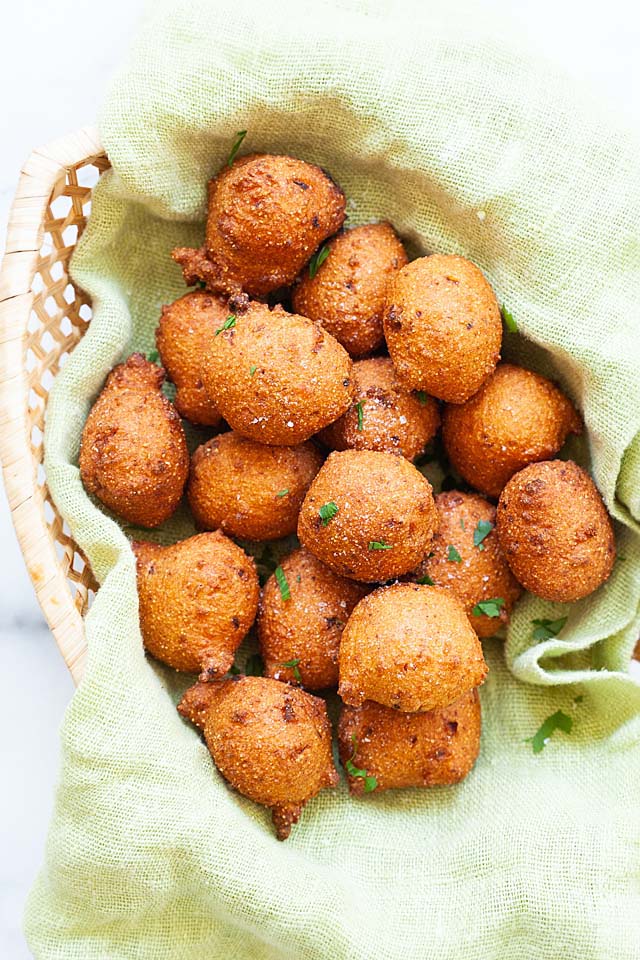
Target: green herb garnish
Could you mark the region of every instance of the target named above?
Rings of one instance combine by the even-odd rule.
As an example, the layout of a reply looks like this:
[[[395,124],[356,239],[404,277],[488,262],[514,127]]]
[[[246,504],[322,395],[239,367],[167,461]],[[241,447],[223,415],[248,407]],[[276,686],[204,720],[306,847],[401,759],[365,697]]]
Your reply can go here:
[[[478,602],[472,609],[472,614],[475,616],[485,615],[492,618],[496,618],[500,616],[501,608],[505,605],[505,600],[499,597]]]
[[[430,585],[434,586],[436,584],[429,575],[424,575],[416,581],[417,584],[424,585]]]
[[[247,134],[247,130],[237,131],[236,137],[228,157],[227,164],[230,168],[234,161],[238,151],[243,141]]]
[[[564,617],[554,621],[547,619],[534,619],[531,621],[535,628],[532,637],[534,641],[543,641],[557,636],[564,627],[567,621],[568,617]]]
[[[357,430],[362,433],[363,430],[363,404],[361,400],[356,404],[357,418]]]
[[[312,280],[316,275],[320,267],[326,260],[330,253],[330,248],[327,246],[322,246],[311,258],[309,262],[309,276]]]
[[[300,659],[291,659],[291,660],[280,662],[278,665],[292,670],[294,677],[297,682],[301,682],[301,675],[298,666]]]
[[[461,556],[457,550],[453,545],[449,545],[447,549],[447,560],[458,563],[461,562]]]
[[[155,350],[150,351],[148,355],[148,361],[154,364],[158,362],[159,357],[159,353],[157,349],[153,349]]]
[[[479,520],[473,535],[473,544],[480,550],[485,550],[484,540],[493,529],[494,525],[492,522],[484,520]]]
[[[329,501],[321,506],[319,510],[319,515],[321,519],[321,526],[326,527],[330,521],[339,511],[337,504],[333,501]]]
[[[419,402],[422,406],[426,405],[428,398],[428,394],[424,391],[417,391],[417,398]]]
[[[356,735],[352,735],[351,740],[352,740],[353,750],[351,757],[345,762],[345,769],[350,776],[356,778],[360,778],[364,780],[364,792],[366,793],[374,791],[378,785],[376,777],[369,775],[367,770],[357,768],[353,762],[357,754],[358,746]]]
[[[251,365],[250,370],[250,377],[253,377],[256,372],[257,368],[257,366],[255,365]]]
[[[518,332],[518,325],[510,311],[506,307],[503,303],[501,309],[501,315],[506,328],[508,332]]]
[[[534,753],[538,753],[542,751],[555,731],[560,730],[568,734],[572,731],[573,719],[562,711],[558,710],[553,714],[547,717],[533,736],[525,740],[525,742],[530,742]]]
[[[286,496],[289,492],[289,488],[285,488],[281,490],[276,494],[277,499],[278,498],[282,498]]]
[[[262,676],[263,674],[264,667],[262,659],[259,653],[254,653],[247,658],[245,669],[245,676]]]
[[[282,600],[285,601],[289,600],[291,595],[289,585],[287,581],[286,576],[281,566],[277,566],[274,572],[275,577],[279,587]]]
[[[460,526],[463,531],[465,530],[465,524],[464,519],[461,518],[460,522]]]
[[[392,549],[392,545],[388,544],[384,541],[370,541],[368,544],[368,548],[370,551],[379,550],[387,550]]]
[[[222,332],[229,329],[235,327],[236,323],[236,316],[232,314],[233,315],[229,315],[227,319],[221,327],[214,332],[216,337]]]

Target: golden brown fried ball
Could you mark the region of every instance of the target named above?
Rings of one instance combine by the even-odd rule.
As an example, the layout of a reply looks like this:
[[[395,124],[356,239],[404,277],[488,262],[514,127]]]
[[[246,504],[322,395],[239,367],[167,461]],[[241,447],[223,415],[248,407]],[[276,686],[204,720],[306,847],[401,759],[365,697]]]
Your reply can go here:
[[[334,450],[357,449],[368,449],[401,454],[411,461],[423,453],[426,446],[436,433],[440,420],[437,401],[421,392],[417,395],[401,386],[390,359],[381,357],[362,360],[354,363],[352,373],[355,391],[352,405],[342,417],[324,429],[319,436],[323,443]]]
[[[306,443],[291,447],[270,447],[247,439],[232,431],[217,436],[198,447],[192,457],[190,476],[187,491],[190,506],[198,526],[204,529],[221,529],[231,536],[258,541],[276,539],[295,533],[301,504],[310,485],[322,465],[323,457],[314,444]]]
[[[524,588],[542,598],[557,602],[571,602],[589,595],[609,577],[615,560],[615,544],[612,524],[596,486],[586,472],[571,461],[554,460],[529,465],[512,477],[502,491],[497,508],[497,531],[503,551],[514,574]]]
[[[337,576],[303,547],[290,555],[281,564],[282,587],[274,574],[267,582],[262,593],[258,618],[258,634],[266,675],[275,679],[300,684],[311,691],[338,685],[338,653],[342,631],[355,605],[368,592],[364,586]]]
[[[569,433],[581,433],[580,420],[571,402],[552,382],[533,372],[505,362],[499,366],[475,396],[462,405],[446,405],[443,414],[443,438],[448,456],[453,466],[469,484],[490,496],[496,497],[513,474],[531,462],[549,459],[557,453]]]
[[[356,227],[341,233],[327,244],[329,254],[313,278],[305,271],[293,292],[292,302],[295,312],[317,321],[343,345],[353,357],[361,357],[377,349],[383,342],[382,316],[386,288],[389,276],[409,262],[406,253],[392,226],[385,222]]]
[[[448,590],[459,599],[464,607],[472,627],[481,639],[493,636],[503,624],[507,624],[514,604],[522,592],[503,555],[495,528],[495,507],[479,495],[451,491],[438,495],[435,499],[439,525],[426,557],[410,577],[413,581],[431,583]],[[497,599],[504,603],[488,606],[491,616],[477,608],[477,604]]]
[[[453,403],[463,403],[476,393],[493,371],[500,357],[502,330],[501,314],[493,291],[481,271],[471,262],[459,256],[432,255],[411,262],[390,278],[387,289],[384,317],[384,331],[389,351],[401,382],[411,389],[420,389],[440,399]]]
[[[216,427],[221,422],[221,417],[214,403],[205,392],[201,376],[203,358],[210,341],[229,316],[229,307],[222,299],[202,291],[189,292],[168,306],[164,306],[156,333],[156,342],[161,360],[169,378],[176,385],[175,407],[182,416],[193,423]]]
[[[149,528],[158,526],[172,514],[180,501],[188,473],[189,457],[183,428],[175,409],[161,391],[165,371],[147,360],[142,354],[135,353],[113,369],[92,408],[83,429],[79,460],[81,478],[85,488],[121,518],[133,524]]]
[[[367,699],[404,712],[426,711],[445,706],[484,681],[487,671],[479,639],[470,625],[460,601],[443,588],[409,583],[396,583],[373,591],[356,606],[343,632],[339,657],[339,694],[348,705],[358,707]]]
[[[366,582],[384,581],[412,570],[425,554],[437,524],[437,519],[431,486],[413,465],[402,457],[382,452],[349,450],[330,454],[309,489],[301,508],[298,525],[298,535],[302,544],[338,575]]]
[[[221,676],[231,667],[236,650],[253,623],[256,615],[259,596],[259,586],[254,562],[241,548],[219,532],[199,534],[167,547],[145,542],[137,542],[132,545],[136,556],[140,625],[145,648],[156,658],[179,671],[202,672],[203,679]]]
[[[325,787],[335,786],[339,779],[333,763],[331,744],[331,730],[324,701],[290,685],[263,677],[238,677],[224,681],[197,685],[187,690],[178,708],[181,714],[203,729],[206,742],[215,764],[225,779],[244,796],[271,809],[278,839],[283,840],[289,836],[292,824],[297,822],[305,804]]]
[[[187,285],[203,280],[209,290],[233,295],[243,291],[253,297],[262,297],[280,287],[291,284],[316,249],[342,226],[345,218],[345,197],[338,185],[319,167],[291,157],[252,153],[239,159],[229,168],[225,168],[208,184],[208,210],[205,245],[199,250],[180,248],[173,251],[173,259],[182,266]]]
[[[342,708],[338,728],[340,759],[346,769],[350,793],[356,795],[393,788],[424,787],[455,784],[465,778],[471,770],[479,754],[481,727],[481,711],[479,693],[473,688],[445,707],[421,713],[402,713],[369,700],[357,708],[346,706]]]
[[[243,313],[238,313],[233,326],[214,337],[203,367],[203,379],[207,392],[215,401],[225,419],[239,434],[262,443],[291,446],[302,442],[339,417],[348,409],[352,399],[351,361],[346,351],[318,325],[307,319],[254,303]]]

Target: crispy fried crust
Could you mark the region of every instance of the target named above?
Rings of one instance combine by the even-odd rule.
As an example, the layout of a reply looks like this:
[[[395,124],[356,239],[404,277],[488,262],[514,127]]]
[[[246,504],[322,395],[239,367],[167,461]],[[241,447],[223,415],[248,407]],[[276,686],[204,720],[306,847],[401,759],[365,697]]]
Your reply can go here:
[[[265,670],[265,675],[292,683],[300,682],[305,689],[316,690],[338,685],[338,655],[342,631],[355,605],[367,593],[367,588],[350,580],[337,576],[303,547],[290,555],[280,563],[290,594],[289,599],[283,599],[281,587],[272,575],[263,589],[258,616],[258,634]],[[283,665],[297,660],[295,667]]]
[[[352,373],[355,390],[352,405],[342,417],[321,431],[319,437],[328,447],[335,450],[356,449],[368,449],[401,454],[411,461],[421,454],[438,429],[440,419],[437,401],[425,394],[419,396],[403,387],[398,380],[392,361],[388,358],[377,357],[354,362]]]
[[[470,261],[458,256],[434,255],[413,261],[391,277],[387,288],[384,322],[385,339],[400,380],[410,389],[421,389],[435,397],[453,403],[463,403],[476,393],[493,371],[500,357],[502,326],[500,311],[494,293],[481,271]]]
[[[529,465],[512,477],[502,491],[497,509],[497,531],[503,551],[514,574],[525,589],[545,599],[558,602],[572,602],[590,594],[609,577],[615,560],[615,542],[612,524],[598,491],[588,474],[573,462],[554,460]]]
[[[331,744],[331,730],[324,701],[290,685],[263,677],[244,677],[207,684],[215,690],[203,692],[197,687],[186,693],[177,710],[203,728],[206,741],[216,766],[227,781],[244,796],[271,809],[279,840],[288,838],[292,824],[298,822],[303,806],[322,789],[338,784],[338,775],[333,763]]]
[[[343,345],[353,357],[361,357],[377,349],[383,342],[382,317],[386,287],[389,277],[408,262],[404,249],[392,226],[385,222],[356,227],[342,233],[329,242],[329,255],[313,278],[305,270],[294,290],[292,301],[295,312],[317,321]]]
[[[172,256],[182,266],[187,285],[202,280],[210,291],[231,295],[244,291],[252,296],[261,297],[292,282],[316,249],[342,226],[345,218],[345,198],[341,189],[319,167],[291,157],[253,154],[241,158],[209,182],[206,244],[199,250],[181,248],[174,250]]]
[[[259,594],[259,586],[254,561],[239,547],[219,532],[196,535],[166,548],[145,541],[132,544],[137,561],[140,626],[145,647],[153,656],[177,670],[191,672],[202,671],[203,680],[222,676],[232,665],[235,651],[250,628],[256,616]]]
[[[375,792],[393,788],[424,787],[455,784],[465,778],[473,767],[479,753],[481,728],[481,710],[478,690],[472,689],[446,707],[422,713],[402,713],[368,700],[360,707],[343,706],[338,727],[338,738],[341,764],[346,767],[350,794],[362,796],[365,792],[365,777],[351,775],[348,768],[349,762],[357,769],[376,779]]]
[[[298,536],[303,545],[338,575],[366,582],[384,581],[400,575],[414,568],[426,553],[437,523],[436,511],[430,484],[415,467],[402,457],[380,452],[347,450],[330,454],[309,489],[301,508],[298,525]],[[326,503],[334,503],[339,509],[326,523],[318,512]]]
[[[480,522],[495,524],[495,507],[479,495],[451,491],[438,495],[435,499],[439,525],[425,559],[408,578],[416,582],[427,576],[438,586],[448,590],[460,600],[464,607],[471,625],[480,638],[486,638],[495,634],[500,627],[508,622],[513,606],[522,592],[505,559],[495,529],[491,530],[478,545],[474,545],[474,534]],[[479,602],[498,598],[504,599],[504,604],[498,617],[474,614],[473,609]],[[454,546],[461,558],[460,563],[448,558],[449,546]]]
[[[81,478],[85,488],[121,518],[133,524],[150,528],[158,526],[174,512],[180,500],[187,477],[189,460],[185,437],[180,419],[173,406],[161,393],[164,370],[146,360],[142,354],[135,353],[113,369],[89,414],[83,430],[79,460]]]
[[[533,372],[505,362],[499,366],[475,396],[462,405],[446,405],[443,412],[443,438],[448,456],[453,466],[469,484],[488,495],[497,498],[505,484],[514,474],[529,463],[552,458],[562,446],[568,434],[581,432],[581,422],[571,402],[552,382]]]
[[[397,583],[373,591],[356,606],[343,632],[339,658],[339,693],[345,703],[356,707],[369,700],[406,712],[421,712],[445,706],[484,681],[487,669],[478,637],[470,626],[460,601],[443,588],[405,583]]]

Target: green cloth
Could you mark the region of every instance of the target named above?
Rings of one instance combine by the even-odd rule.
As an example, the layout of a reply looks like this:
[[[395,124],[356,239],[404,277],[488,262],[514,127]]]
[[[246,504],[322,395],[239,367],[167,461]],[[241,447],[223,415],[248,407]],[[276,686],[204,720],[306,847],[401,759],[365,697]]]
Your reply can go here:
[[[113,165],[96,190],[91,220],[73,261],[73,277],[93,298],[95,318],[54,385],[48,407],[45,462],[52,494],[102,585],[85,622],[89,654],[86,675],[67,712],[62,729],[62,771],[43,869],[27,903],[26,932],[35,957],[68,960],[281,960],[559,960],[636,960],[640,952],[640,685],[627,671],[640,620],[640,291],[638,155],[634,143],[544,65],[491,39],[461,5],[295,1],[180,4],[163,0],[149,10],[131,55],[111,86],[102,117],[102,136]],[[504,355],[557,377],[585,415],[589,437],[575,452],[589,464],[615,521],[620,558],[606,587],[568,610],[527,597],[518,608],[506,641],[485,642],[491,672],[482,692],[484,727],[481,755],[473,773],[460,786],[349,798],[344,783],[310,803],[286,844],[276,842],[267,812],[226,788],[196,731],[179,717],[173,704],[188,681],[145,659],[138,627],[134,561],[125,532],[83,493],[77,466],[79,439],[87,412],[111,366],[134,349],[151,350],[160,306],[185,290],[169,254],[173,245],[198,244],[202,238],[206,180],[223,165],[237,130],[249,129],[243,149],[290,153],[326,166],[347,191],[351,224],[387,217],[398,227],[411,252],[461,252],[480,265],[519,323],[520,333],[505,335]],[[558,708],[574,718],[572,735],[557,733],[538,756],[525,740]],[[560,638],[535,644],[530,620],[570,613]],[[193,530],[184,511],[154,535],[168,542]]]

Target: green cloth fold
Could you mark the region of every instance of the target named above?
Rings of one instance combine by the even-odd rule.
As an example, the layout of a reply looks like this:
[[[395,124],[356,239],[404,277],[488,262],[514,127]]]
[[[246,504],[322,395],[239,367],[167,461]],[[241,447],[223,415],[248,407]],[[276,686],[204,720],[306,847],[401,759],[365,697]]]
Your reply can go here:
[[[465,6],[282,0],[277,4],[160,1],[148,11],[133,49],[109,91],[102,117],[102,136],[113,166],[95,190],[91,220],[73,259],[73,277],[92,297],[95,317],[52,388],[47,414],[46,467],[52,495],[102,585],[85,622],[89,652],[86,676],[68,709],[62,729],[62,769],[44,867],[27,903],[26,932],[35,957],[65,960],[374,960],[635,960],[640,953],[640,683],[627,672],[640,621],[640,184],[637,146],[543,64],[494,42]],[[573,454],[590,467],[615,521],[620,558],[607,585],[569,610],[527,596],[516,609],[507,640],[485,642],[491,674],[481,692],[484,718],[482,754],[471,776],[457,787],[395,792],[350,800],[344,783],[310,803],[286,844],[275,841],[267,812],[227,789],[197,734],[174,710],[186,680],[145,659],[138,626],[134,559],[125,532],[83,493],[77,466],[79,439],[86,415],[110,367],[134,349],[150,350],[161,304],[185,291],[179,271],[168,256],[172,246],[202,242],[206,179],[221,167],[239,129],[249,130],[242,149],[290,153],[326,166],[348,193],[350,223],[387,218],[397,226],[413,255],[431,251],[462,253],[478,263],[518,322],[520,333],[505,335],[504,356],[556,377],[579,406],[589,430]],[[538,756],[526,740],[557,709],[573,717],[572,734],[557,733]],[[570,615],[561,636],[535,644],[531,619]],[[155,537],[169,542],[194,530],[183,508]]]

